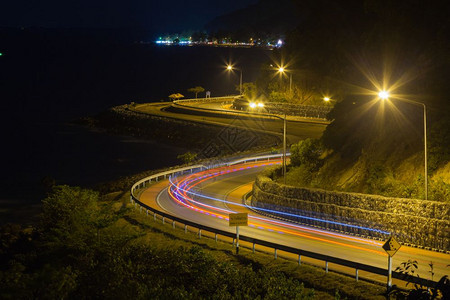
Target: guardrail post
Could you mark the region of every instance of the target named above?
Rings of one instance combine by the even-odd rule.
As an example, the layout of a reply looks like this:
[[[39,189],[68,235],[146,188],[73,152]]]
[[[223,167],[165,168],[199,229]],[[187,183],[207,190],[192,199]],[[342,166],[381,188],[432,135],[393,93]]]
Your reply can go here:
[[[234,248],[235,244],[235,238],[233,238],[232,245]]]
[[[274,259],[277,259],[277,250],[275,247],[274,252]]]
[[[172,226],[175,230],[175,221],[172,222]]]
[[[146,213],[147,217],[148,216],[149,210],[147,208]]]
[[[215,233],[215,241],[217,244],[217,233]]]
[[[301,265],[301,256],[299,253],[298,260],[298,265]]]
[[[154,212],[153,215],[155,222],[156,220],[156,212]]]
[[[355,276],[356,282],[358,282],[359,277],[358,270],[356,267]]]
[[[162,223],[165,224],[165,217],[163,215],[162,219]]]
[[[252,252],[255,253],[255,243],[253,243]]]
[[[140,210],[139,210],[141,214],[142,210],[142,206],[140,206]]]
[[[198,233],[199,239],[201,239],[201,230],[200,228]]]
[[[187,225],[184,225],[184,230],[186,234],[187,232]]]
[[[327,274],[328,272],[328,261],[325,262],[325,268]]]

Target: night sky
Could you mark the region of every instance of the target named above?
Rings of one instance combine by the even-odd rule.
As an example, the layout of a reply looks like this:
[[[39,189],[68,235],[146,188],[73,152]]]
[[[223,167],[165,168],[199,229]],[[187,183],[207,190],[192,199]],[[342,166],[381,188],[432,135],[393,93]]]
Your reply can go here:
[[[257,0],[229,0],[225,1],[197,0],[192,1],[182,0],[169,1],[165,0],[81,0],[16,0],[2,3],[0,11],[0,26],[23,27],[72,28],[84,27],[91,28],[125,28],[149,30],[154,33],[167,33],[193,29],[201,29],[203,25],[215,17],[246,7],[257,2]]]

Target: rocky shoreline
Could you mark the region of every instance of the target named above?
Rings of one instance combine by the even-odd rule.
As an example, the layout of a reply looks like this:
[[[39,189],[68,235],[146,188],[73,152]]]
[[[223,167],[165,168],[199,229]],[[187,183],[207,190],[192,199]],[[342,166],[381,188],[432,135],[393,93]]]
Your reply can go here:
[[[199,154],[199,158],[208,158],[251,150],[264,149],[271,147],[277,147],[281,145],[281,141],[280,137],[268,133],[264,133],[233,127],[227,127],[162,117],[136,112],[128,109],[128,104],[114,107],[93,117],[79,119],[78,123],[90,127],[102,129],[111,134],[117,134],[128,135],[140,138],[151,139],[163,143],[176,146],[187,146],[190,150]]]

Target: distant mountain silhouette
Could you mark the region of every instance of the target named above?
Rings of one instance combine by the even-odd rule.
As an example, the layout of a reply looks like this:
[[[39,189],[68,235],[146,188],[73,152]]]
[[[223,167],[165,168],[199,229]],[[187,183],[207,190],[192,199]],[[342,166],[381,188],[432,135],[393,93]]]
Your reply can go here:
[[[295,13],[294,5],[291,0],[260,0],[259,2],[246,8],[238,10],[228,14],[217,17],[205,25],[205,29],[209,32],[225,31],[230,32],[234,32],[238,31],[242,34],[247,35],[271,35],[275,34],[280,35],[284,34],[289,31],[294,29],[301,19],[301,17],[296,16]]]

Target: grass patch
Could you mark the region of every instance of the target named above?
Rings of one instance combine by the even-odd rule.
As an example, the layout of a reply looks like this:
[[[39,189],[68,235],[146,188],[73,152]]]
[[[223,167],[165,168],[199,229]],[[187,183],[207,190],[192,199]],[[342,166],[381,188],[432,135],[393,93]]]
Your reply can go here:
[[[162,224],[160,219],[154,220],[152,216],[148,216],[144,213],[139,213],[139,209],[133,209],[127,217],[131,220],[136,229],[146,234],[139,238],[146,243],[150,243],[161,249],[168,249],[180,247],[199,247],[218,261],[231,263],[238,268],[250,268],[255,272],[263,271],[271,273],[276,272],[280,272],[288,278],[291,278],[303,283],[306,288],[314,289],[315,295],[315,299],[335,299],[340,297],[351,299],[385,299],[384,293],[386,289],[379,285],[361,281],[357,282],[352,278],[331,272],[327,273],[322,269],[312,266],[304,264],[300,266],[294,261],[280,257],[275,260],[273,255],[264,253],[258,251],[253,254],[251,250],[241,247],[240,255],[235,255],[231,243],[219,241],[216,243],[213,239],[205,237],[199,238],[195,232],[184,233],[183,229],[179,228],[173,229],[171,223]],[[128,197],[123,198],[124,203],[128,203]]]

